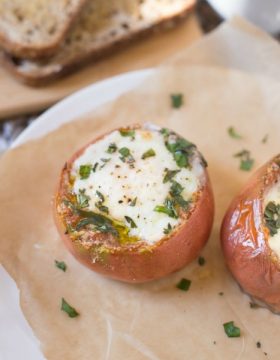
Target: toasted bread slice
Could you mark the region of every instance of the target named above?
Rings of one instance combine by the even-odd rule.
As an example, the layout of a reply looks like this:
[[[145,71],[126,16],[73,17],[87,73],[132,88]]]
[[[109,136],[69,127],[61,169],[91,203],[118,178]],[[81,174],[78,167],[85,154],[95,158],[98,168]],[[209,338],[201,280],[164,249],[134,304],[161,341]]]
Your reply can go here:
[[[64,39],[73,22],[79,14],[87,0],[31,0],[27,1],[19,0],[0,0],[0,47],[14,56],[22,57],[32,59],[53,55]]]
[[[95,0],[88,3],[84,9],[80,19],[73,30],[68,36],[64,44],[58,53],[48,61],[31,61],[15,58],[6,53],[2,53],[2,61],[10,71],[16,75],[22,82],[35,86],[39,86],[73,71],[90,61],[95,61],[106,55],[108,55],[136,39],[165,28],[170,28],[186,17],[195,2],[194,0],[118,0],[107,2],[100,0]]]

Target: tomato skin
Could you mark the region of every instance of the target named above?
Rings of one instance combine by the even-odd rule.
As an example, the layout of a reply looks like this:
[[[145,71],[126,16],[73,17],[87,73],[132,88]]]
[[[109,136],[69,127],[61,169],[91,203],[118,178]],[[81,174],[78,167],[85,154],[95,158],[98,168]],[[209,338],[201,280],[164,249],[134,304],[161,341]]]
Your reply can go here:
[[[221,243],[226,263],[232,274],[243,290],[261,302],[265,303],[270,309],[276,312],[280,312],[280,264],[277,257],[268,245],[269,231],[264,222],[264,197],[266,193],[278,180],[280,176],[280,156],[278,155],[255,172],[245,187],[237,197],[233,200],[224,217],[221,229]]]

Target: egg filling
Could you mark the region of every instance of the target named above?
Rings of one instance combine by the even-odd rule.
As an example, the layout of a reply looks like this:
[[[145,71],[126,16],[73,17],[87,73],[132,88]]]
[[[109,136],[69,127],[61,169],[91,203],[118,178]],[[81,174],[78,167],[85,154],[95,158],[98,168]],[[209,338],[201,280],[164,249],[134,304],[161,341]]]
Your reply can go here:
[[[100,215],[109,221],[109,225],[117,230],[114,235],[119,236],[118,231],[126,231],[128,236],[135,241],[140,240],[152,245],[170,233],[185,219],[187,214],[194,205],[200,190],[204,183],[204,172],[205,162],[194,145],[171,131],[166,129],[144,127],[135,129],[126,128],[114,131],[87,147],[81,155],[72,163],[71,173],[72,192],[76,198],[80,213],[84,215],[88,212]],[[78,224],[78,231],[89,225],[97,231],[106,232],[106,228],[98,225],[96,221],[90,222],[85,220],[82,225]]]

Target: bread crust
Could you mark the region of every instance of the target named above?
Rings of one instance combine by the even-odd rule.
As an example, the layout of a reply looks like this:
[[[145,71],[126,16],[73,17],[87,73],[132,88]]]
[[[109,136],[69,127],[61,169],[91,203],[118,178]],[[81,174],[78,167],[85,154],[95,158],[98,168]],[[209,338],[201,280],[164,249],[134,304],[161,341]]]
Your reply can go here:
[[[9,55],[11,59],[15,57],[33,60],[38,60],[50,57],[57,51],[58,51],[60,46],[62,45],[63,41],[80,14],[81,11],[86,4],[88,0],[79,0],[79,3],[65,22],[60,32],[50,41],[45,43],[37,44],[30,44],[18,42],[12,40],[2,32],[0,32],[0,45],[4,52]]]
[[[221,229],[221,242],[227,266],[243,290],[249,294],[259,302],[266,304],[272,311],[280,313],[280,264],[278,259],[274,253],[270,248],[268,243],[269,231],[264,222],[264,195],[280,176],[280,156],[279,154],[255,172],[245,187],[237,197],[231,203],[224,217]]]
[[[214,202],[212,188],[206,168],[205,171],[205,182],[199,192],[196,203],[190,211],[187,218],[174,230],[153,245],[149,245],[143,242],[113,247],[102,257],[97,256],[96,261],[92,262],[92,253],[85,247],[71,239],[65,231],[65,227],[64,222],[58,210],[61,203],[61,198],[65,192],[65,179],[69,178],[69,172],[73,163],[81,154],[89,144],[76,152],[67,163],[62,170],[57,190],[55,194],[53,211],[56,225],[62,239],[74,257],[92,270],[114,279],[134,283],[140,283],[160,278],[180,269],[196,258],[208,240],[212,228],[214,213]],[[106,135],[106,134],[94,140],[90,145]]]
[[[165,18],[148,28],[145,28],[139,31],[127,33],[123,38],[102,47],[97,50],[96,49],[87,51],[78,55],[73,61],[67,62],[67,60],[62,64],[57,64],[54,70],[48,71],[48,65],[47,65],[36,72],[30,73],[23,71],[21,71],[15,60],[7,53],[3,52],[0,53],[0,60],[4,67],[9,71],[20,81],[30,86],[38,87],[43,86],[51,82],[63,77],[76,71],[87,64],[96,62],[107,56],[108,56],[126,47],[131,43],[135,41],[140,40],[148,36],[171,28],[179,24],[186,19],[194,6],[194,0],[181,12],[171,17]]]

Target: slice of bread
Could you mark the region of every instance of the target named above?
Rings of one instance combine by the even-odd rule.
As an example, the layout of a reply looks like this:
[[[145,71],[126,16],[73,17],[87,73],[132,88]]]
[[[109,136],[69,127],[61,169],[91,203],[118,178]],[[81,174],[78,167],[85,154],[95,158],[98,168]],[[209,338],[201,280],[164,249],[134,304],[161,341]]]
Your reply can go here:
[[[114,0],[109,2],[102,0],[95,0],[88,3],[85,7],[79,21],[68,36],[60,50],[54,57],[47,61],[36,62],[15,58],[6,53],[1,54],[2,61],[7,68],[23,82],[35,86],[39,86],[58,78],[75,70],[81,66],[91,61],[95,61],[106,55],[111,53],[125,45],[152,32],[171,27],[178,23],[182,19],[184,19],[194,5],[195,0]]]
[[[87,0],[0,0],[0,46],[5,50],[14,56],[22,57],[32,59],[53,55],[64,39],[73,22],[79,14]]]

